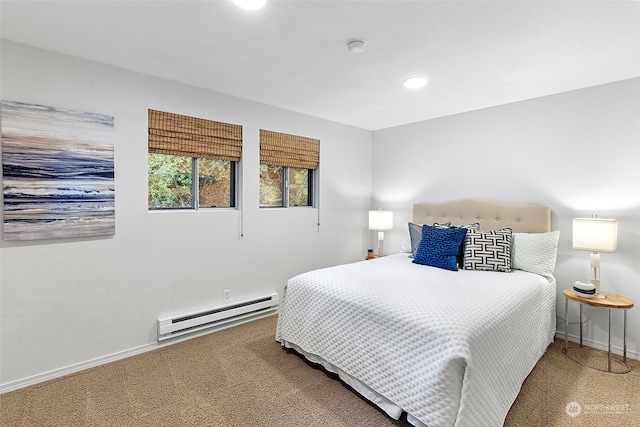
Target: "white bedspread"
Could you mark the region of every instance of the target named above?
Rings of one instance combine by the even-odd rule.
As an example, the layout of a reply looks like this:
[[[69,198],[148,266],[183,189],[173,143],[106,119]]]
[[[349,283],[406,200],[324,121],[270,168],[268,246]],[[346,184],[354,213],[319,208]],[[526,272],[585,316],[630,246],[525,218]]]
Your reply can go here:
[[[409,414],[409,419],[414,425],[443,426],[498,426],[502,424],[525,379],[551,342],[555,331],[555,281],[522,270],[509,273],[474,271],[451,271],[413,264],[406,253],[313,271],[295,277],[288,281],[280,308],[275,338],[284,345],[300,350],[308,356],[316,356],[390,401]],[[397,418],[400,414],[386,411]]]

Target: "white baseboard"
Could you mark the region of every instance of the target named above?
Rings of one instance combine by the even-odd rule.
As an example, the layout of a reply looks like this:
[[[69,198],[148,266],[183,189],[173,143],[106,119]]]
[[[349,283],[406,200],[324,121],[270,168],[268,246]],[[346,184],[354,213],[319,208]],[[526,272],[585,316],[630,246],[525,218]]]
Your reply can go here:
[[[597,349],[603,351],[608,351],[608,344],[595,341],[588,339],[583,336],[583,344],[589,347]],[[636,360],[640,360],[640,353],[634,351],[630,351],[627,347],[627,357]],[[612,344],[612,353],[622,357],[623,352],[623,348]],[[569,333],[568,340],[574,343],[579,343],[580,339],[579,335]],[[564,342],[565,336],[564,331],[556,330],[556,338]]]
[[[142,346],[100,357],[43,373],[21,379],[0,385],[0,394],[12,391],[67,375],[73,373],[101,365],[136,355],[158,348],[158,343],[153,343]]]
[[[184,341],[215,332],[275,314],[273,313],[267,313],[267,314],[237,321],[215,328],[205,330],[166,341],[152,343],[82,362],[28,377],[0,385],[0,394],[16,390],[64,376],[87,369],[123,359],[160,348],[179,343]]]

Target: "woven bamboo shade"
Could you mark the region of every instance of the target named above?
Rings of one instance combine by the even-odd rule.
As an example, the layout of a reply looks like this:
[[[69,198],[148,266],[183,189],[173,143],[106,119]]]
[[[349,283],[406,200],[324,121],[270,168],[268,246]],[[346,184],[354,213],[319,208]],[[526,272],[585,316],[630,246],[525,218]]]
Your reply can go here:
[[[149,134],[148,145],[148,152],[202,158],[210,158],[237,161],[241,160],[242,150],[242,126],[165,112],[149,109],[148,118],[148,130]]]
[[[316,139],[264,130],[260,129],[260,163],[269,165],[293,167],[309,169],[317,169],[319,162],[319,147],[320,141]]]

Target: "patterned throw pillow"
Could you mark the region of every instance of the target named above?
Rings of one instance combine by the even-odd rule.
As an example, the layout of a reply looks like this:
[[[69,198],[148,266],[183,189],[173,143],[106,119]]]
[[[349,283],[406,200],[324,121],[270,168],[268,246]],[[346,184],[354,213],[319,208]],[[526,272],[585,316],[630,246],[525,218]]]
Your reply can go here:
[[[458,251],[456,255],[456,257],[459,268],[463,268],[464,252],[464,239],[463,242],[460,246]],[[466,228],[468,230],[477,230],[481,229],[479,223],[475,223],[471,224],[463,225],[462,228]]]
[[[422,238],[418,246],[413,262],[417,264],[427,265],[454,271],[458,270],[456,259],[456,254],[467,232],[467,228],[441,228],[427,225],[423,225],[422,234]]]
[[[411,247],[412,256],[415,258],[417,249],[422,237],[422,230],[423,224],[415,224],[409,221],[408,225]],[[434,224],[435,227],[444,228],[448,228],[450,225],[450,223],[441,224],[435,223]]]
[[[457,264],[459,268],[463,268],[464,248],[464,241],[460,246],[456,255]],[[465,228],[468,230],[479,230],[480,228],[479,223],[475,223],[471,224],[460,226],[460,228]],[[434,227],[445,228],[459,228],[456,226],[451,226],[450,222],[442,224],[434,223]]]
[[[464,239],[464,251],[463,268],[466,270],[477,270],[507,272],[512,272],[511,259],[511,253],[512,231],[509,227],[504,229],[491,231],[483,230],[469,230]]]
[[[513,269],[518,269],[527,271],[547,277],[553,275],[555,269],[557,254],[559,237],[560,231],[553,231],[544,233],[513,233],[512,254]]]

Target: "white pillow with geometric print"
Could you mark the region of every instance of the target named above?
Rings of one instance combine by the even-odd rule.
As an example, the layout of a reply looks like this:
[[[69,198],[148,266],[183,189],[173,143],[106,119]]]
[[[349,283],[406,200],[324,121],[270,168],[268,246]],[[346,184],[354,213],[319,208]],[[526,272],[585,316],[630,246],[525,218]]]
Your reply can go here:
[[[560,231],[552,231],[544,233],[514,233],[512,241],[512,268],[527,271],[547,277],[553,275],[556,263]]]
[[[505,272],[512,272],[512,253],[511,249],[512,237],[512,229],[508,228],[497,230],[480,230],[468,229],[464,239],[464,249],[463,266],[464,270],[496,271]]]

